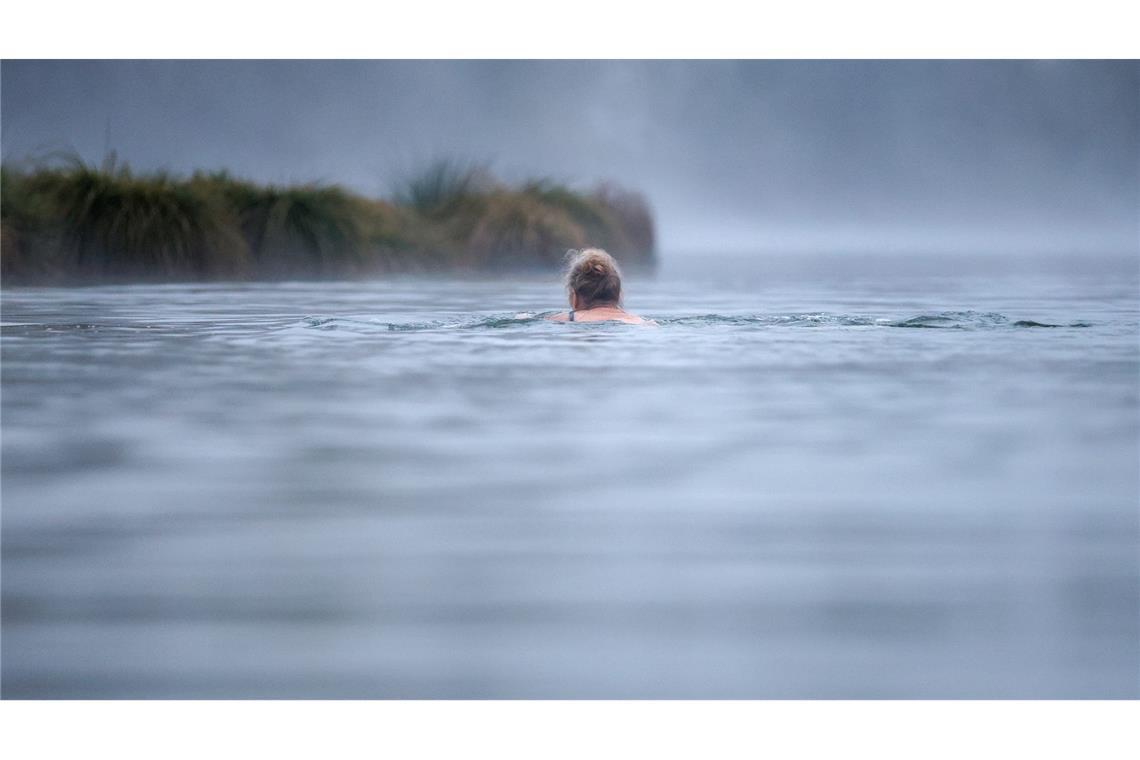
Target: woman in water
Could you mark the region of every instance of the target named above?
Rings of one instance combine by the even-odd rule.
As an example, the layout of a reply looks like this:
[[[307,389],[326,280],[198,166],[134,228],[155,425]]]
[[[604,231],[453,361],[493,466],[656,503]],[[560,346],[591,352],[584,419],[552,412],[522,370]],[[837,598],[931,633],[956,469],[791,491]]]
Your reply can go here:
[[[621,308],[621,274],[616,262],[606,251],[596,247],[570,252],[565,279],[571,311],[550,317],[554,321],[584,322],[607,321],[617,321],[630,324],[655,324],[630,313]]]

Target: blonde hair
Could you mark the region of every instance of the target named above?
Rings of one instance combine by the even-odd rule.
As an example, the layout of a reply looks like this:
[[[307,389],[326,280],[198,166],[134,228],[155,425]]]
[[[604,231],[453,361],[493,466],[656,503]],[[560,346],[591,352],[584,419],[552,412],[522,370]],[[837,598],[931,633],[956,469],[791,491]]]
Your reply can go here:
[[[604,305],[618,305],[621,300],[621,273],[617,263],[610,254],[599,248],[588,248],[568,251],[565,278],[565,284],[569,292],[577,295],[581,310]]]

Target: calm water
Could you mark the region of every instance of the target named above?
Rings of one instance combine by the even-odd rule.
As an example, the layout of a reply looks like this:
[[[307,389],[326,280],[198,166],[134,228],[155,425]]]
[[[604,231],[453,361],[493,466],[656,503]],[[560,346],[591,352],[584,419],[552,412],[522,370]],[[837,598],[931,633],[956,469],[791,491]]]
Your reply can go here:
[[[658,329],[598,324],[559,325],[526,316],[562,306],[555,280],[455,281],[10,289],[2,293],[3,587],[2,690],[9,697],[1140,697],[1140,315],[1136,263],[995,266],[961,258],[927,265],[823,259],[673,270],[629,283],[628,306],[660,321]]]

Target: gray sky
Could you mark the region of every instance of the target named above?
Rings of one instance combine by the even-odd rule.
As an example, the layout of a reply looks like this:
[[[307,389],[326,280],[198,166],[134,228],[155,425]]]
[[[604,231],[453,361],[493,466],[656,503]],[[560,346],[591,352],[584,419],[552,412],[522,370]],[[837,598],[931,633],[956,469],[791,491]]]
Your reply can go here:
[[[438,155],[486,161],[507,178],[542,175],[586,185],[606,178],[646,192],[655,210],[664,252],[794,248],[958,250],[1138,251],[1140,244],[1140,65],[1135,62],[484,61],[3,61],[2,66],[2,150],[6,162],[64,147],[97,161],[109,146],[138,169],[228,169],[238,175],[269,181],[319,180],[342,183],[367,194],[386,194],[398,177]]]

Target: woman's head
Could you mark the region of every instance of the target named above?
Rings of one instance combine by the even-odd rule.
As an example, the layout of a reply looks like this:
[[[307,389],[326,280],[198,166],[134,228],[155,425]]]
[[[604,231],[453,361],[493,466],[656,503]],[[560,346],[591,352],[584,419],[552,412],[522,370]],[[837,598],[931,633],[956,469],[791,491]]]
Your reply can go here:
[[[606,251],[596,248],[569,251],[565,280],[572,308],[584,310],[601,306],[617,306],[621,300],[621,274],[616,262]]]

